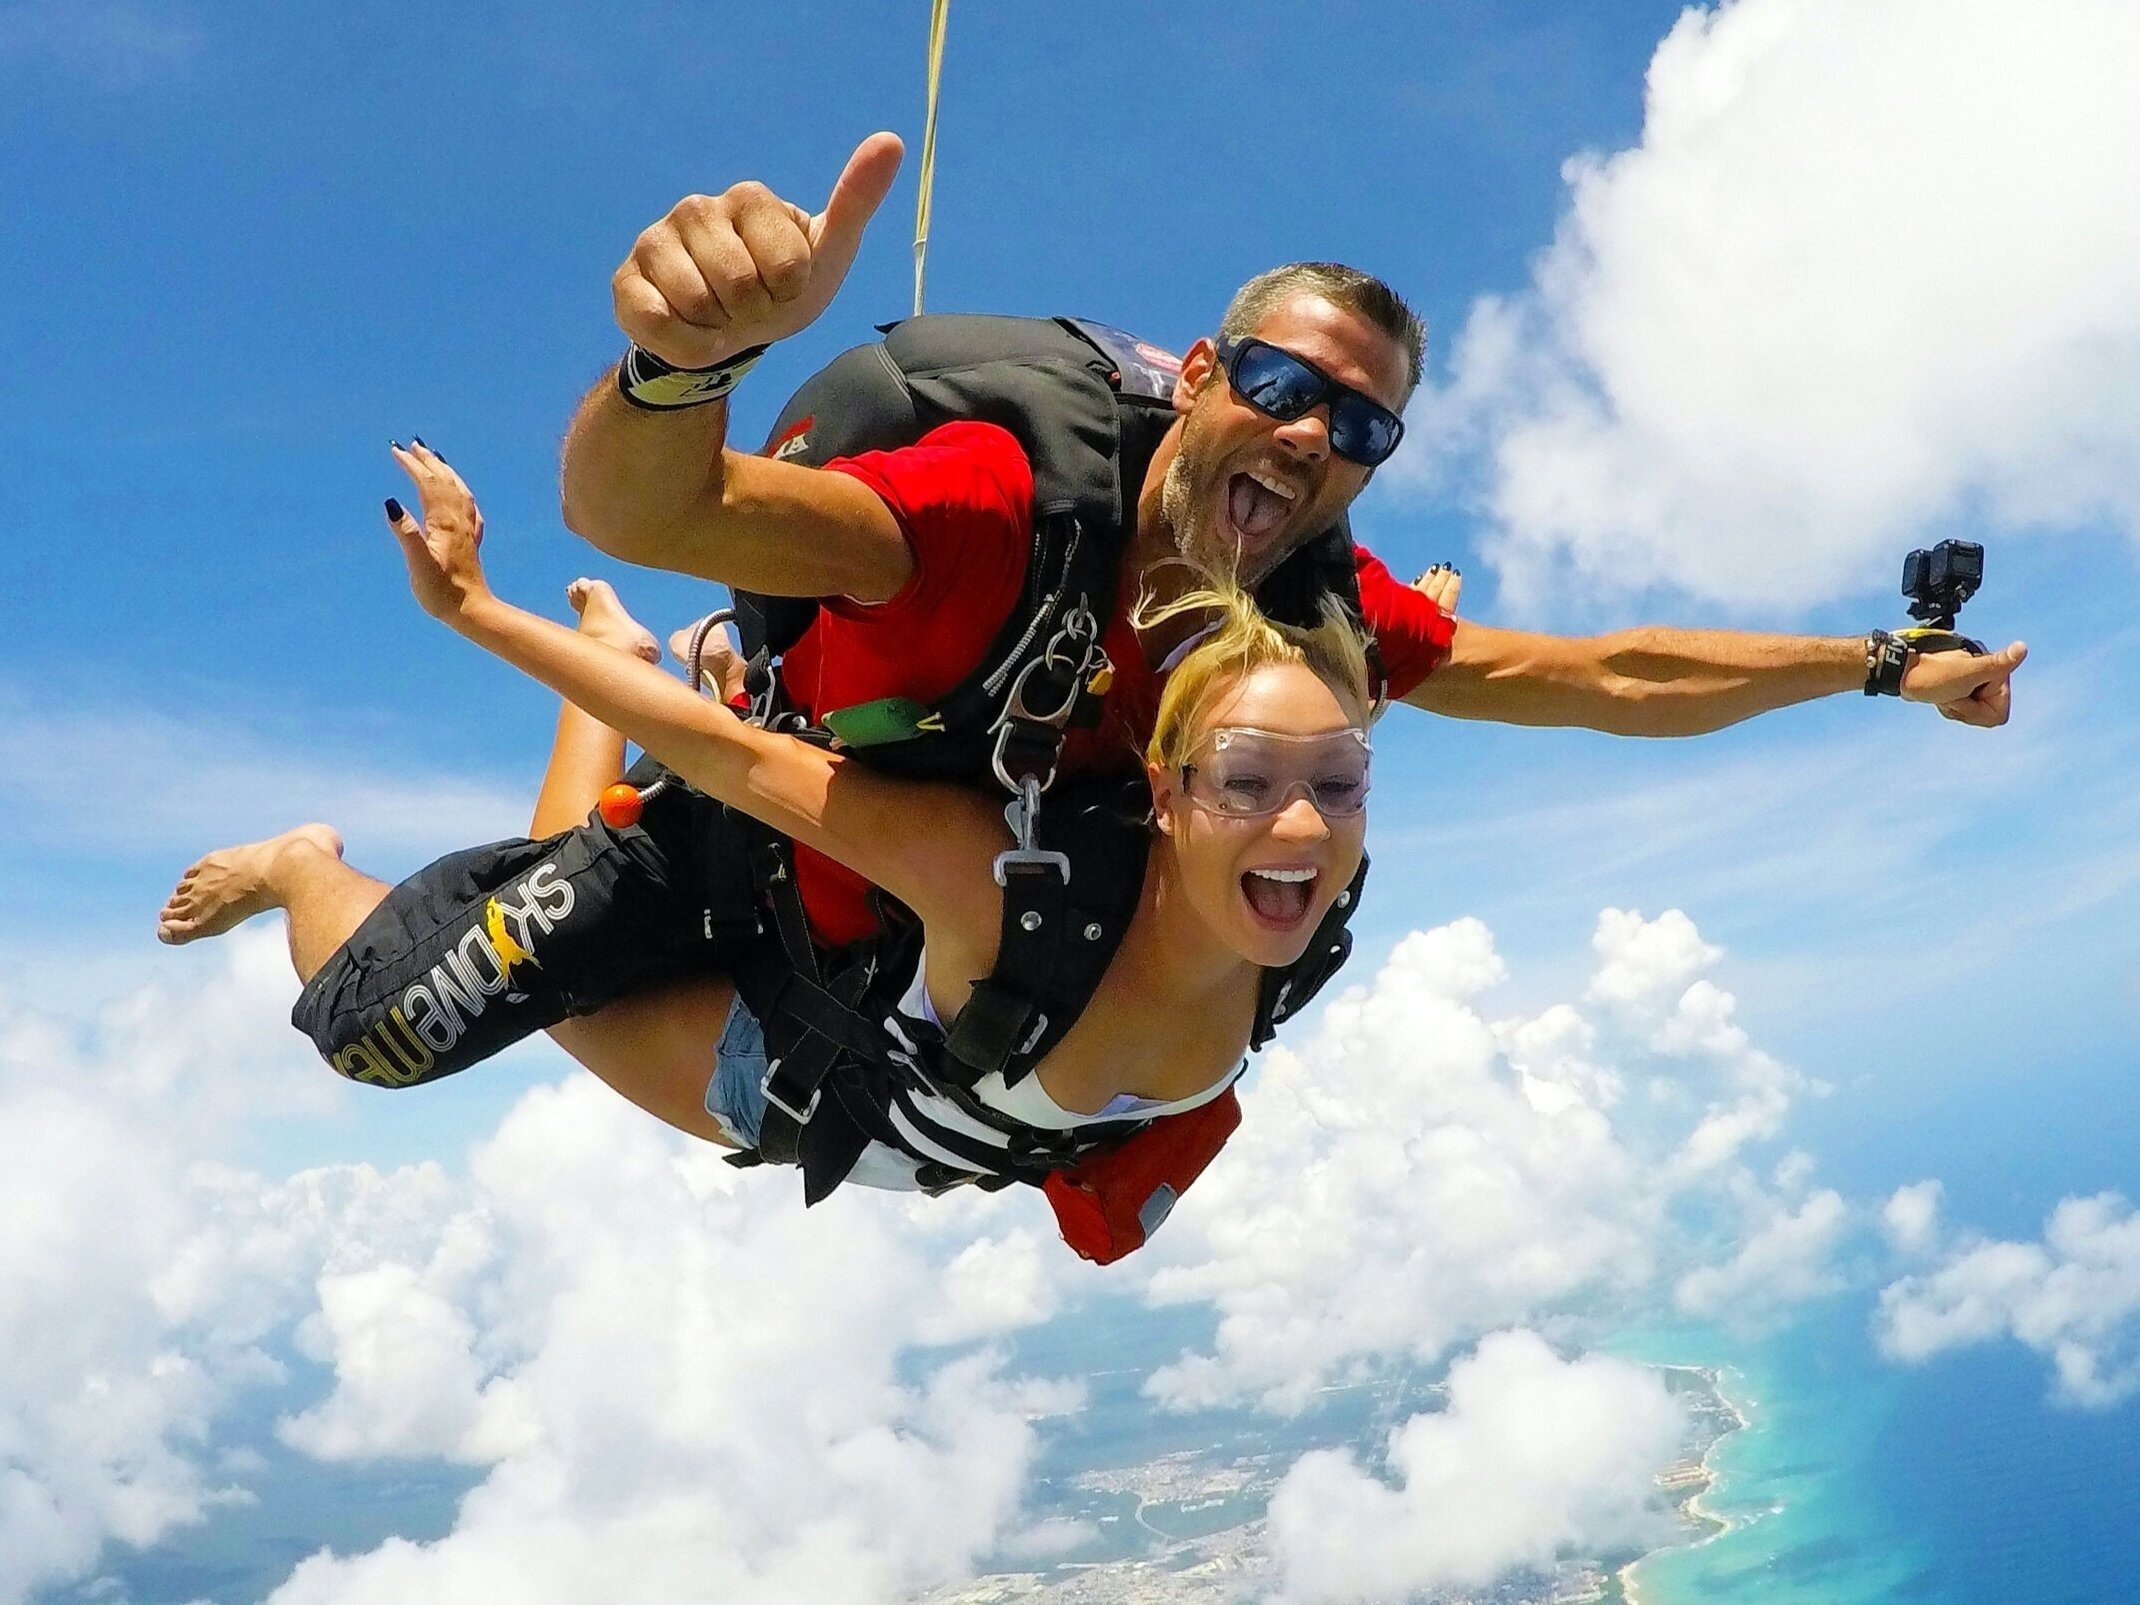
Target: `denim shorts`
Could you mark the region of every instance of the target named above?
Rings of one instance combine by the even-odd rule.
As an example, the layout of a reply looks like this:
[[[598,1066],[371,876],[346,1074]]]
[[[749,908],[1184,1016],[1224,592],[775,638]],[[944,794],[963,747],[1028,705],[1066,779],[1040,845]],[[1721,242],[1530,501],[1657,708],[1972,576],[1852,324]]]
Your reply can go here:
[[[766,1107],[763,1084],[770,1065],[763,1027],[738,996],[732,1004],[718,1048],[716,1071],[706,1090],[705,1106],[730,1138],[745,1148],[756,1148]]]
[[[733,1003],[717,1051],[717,1068],[706,1090],[705,1106],[732,1140],[747,1148],[756,1148],[766,1108],[763,1084],[771,1066],[762,1025],[738,997]],[[915,1159],[880,1142],[871,1142],[845,1179],[852,1184],[885,1190],[905,1191],[918,1189]]]

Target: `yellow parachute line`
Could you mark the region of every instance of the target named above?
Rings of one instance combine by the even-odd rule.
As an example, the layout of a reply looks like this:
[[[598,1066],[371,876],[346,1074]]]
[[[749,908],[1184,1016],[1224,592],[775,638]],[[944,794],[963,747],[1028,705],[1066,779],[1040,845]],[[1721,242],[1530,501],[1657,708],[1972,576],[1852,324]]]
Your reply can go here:
[[[914,251],[914,313],[919,316],[924,310],[925,260],[931,216],[939,91],[949,0],[932,0],[926,84],[926,115],[919,169],[919,188]]]

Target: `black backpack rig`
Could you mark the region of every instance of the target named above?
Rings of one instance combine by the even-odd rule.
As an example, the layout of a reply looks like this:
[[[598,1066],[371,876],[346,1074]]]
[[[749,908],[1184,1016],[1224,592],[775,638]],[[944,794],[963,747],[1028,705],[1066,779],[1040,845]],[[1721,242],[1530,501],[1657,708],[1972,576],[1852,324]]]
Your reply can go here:
[[[1153,454],[1172,422],[1178,358],[1117,329],[1083,320],[935,314],[883,326],[884,340],[845,351],[800,387],[775,422],[764,454],[808,466],[910,444],[948,421],[989,421],[1011,432],[1029,457],[1035,483],[1032,544],[1021,598],[973,672],[930,708],[897,698],[832,712],[814,725],[784,692],[779,661],[817,617],[817,600],[733,593],[753,721],[846,751],[892,774],[1005,787],[1016,845],[998,856],[994,871],[1006,894],[999,960],[955,1021],[945,1046],[968,1085],[997,1070],[1013,1081],[1026,1074],[1083,1009],[1135,903],[1134,887],[1081,885],[1070,894],[1070,859],[1040,819],[1067,730],[1097,722],[1111,670],[1100,641],[1115,608],[1142,487]],[[795,883],[790,842],[732,810],[715,810],[708,923],[758,936],[769,913],[778,941],[737,944],[736,985],[766,1030],[772,1065],[759,1148],[732,1163],[800,1163],[811,1203],[839,1185],[877,1125],[862,1066],[883,1051],[877,987],[893,942],[871,941],[830,956],[816,950]],[[1361,617],[1350,529],[1343,521],[1295,551],[1258,587],[1258,605],[1280,622],[1315,624],[1325,595]],[[1252,1046],[1259,1047],[1343,965],[1362,880],[1357,877],[1294,966],[1267,973]],[[1034,1153],[1028,1171],[941,1177],[942,1183],[1040,1181],[1075,1153]],[[748,843],[748,895],[736,871],[736,837]],[[1092,807],[1080,804],[1058,826],[1073,833]],[[903,912],[883,898],[879,914],[895,927]],[[1064,945],[1073,920],[1090,940]],[[1085,855],[1082,875],[1110,861]],[[1102,962],[1065,962],[1077,948]]]

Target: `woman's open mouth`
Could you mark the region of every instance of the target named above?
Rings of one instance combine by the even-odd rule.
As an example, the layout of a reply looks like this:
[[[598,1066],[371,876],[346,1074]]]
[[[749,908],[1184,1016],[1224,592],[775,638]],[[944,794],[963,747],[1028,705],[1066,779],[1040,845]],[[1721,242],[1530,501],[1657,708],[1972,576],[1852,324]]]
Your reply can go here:
[[[1252,913],[1260,923],[1274,930],[1290,931],[1298,927],[1306,917],[1313,903],[1318,873],[1313,868],[1297,868],[1249,870],[1240,877],[1244,897]]]

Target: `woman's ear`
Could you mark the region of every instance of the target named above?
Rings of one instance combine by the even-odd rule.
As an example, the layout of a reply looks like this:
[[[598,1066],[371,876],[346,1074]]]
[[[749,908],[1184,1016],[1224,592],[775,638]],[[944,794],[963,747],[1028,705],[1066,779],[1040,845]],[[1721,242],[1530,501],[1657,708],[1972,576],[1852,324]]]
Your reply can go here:
[[[1179,804],[1180,792],[1178,771],[1147,762],[1146,767],[1148,782],[1152,793],[1154,823],[1161,834],[1171,836],[1174,828],[1174,814]]]

